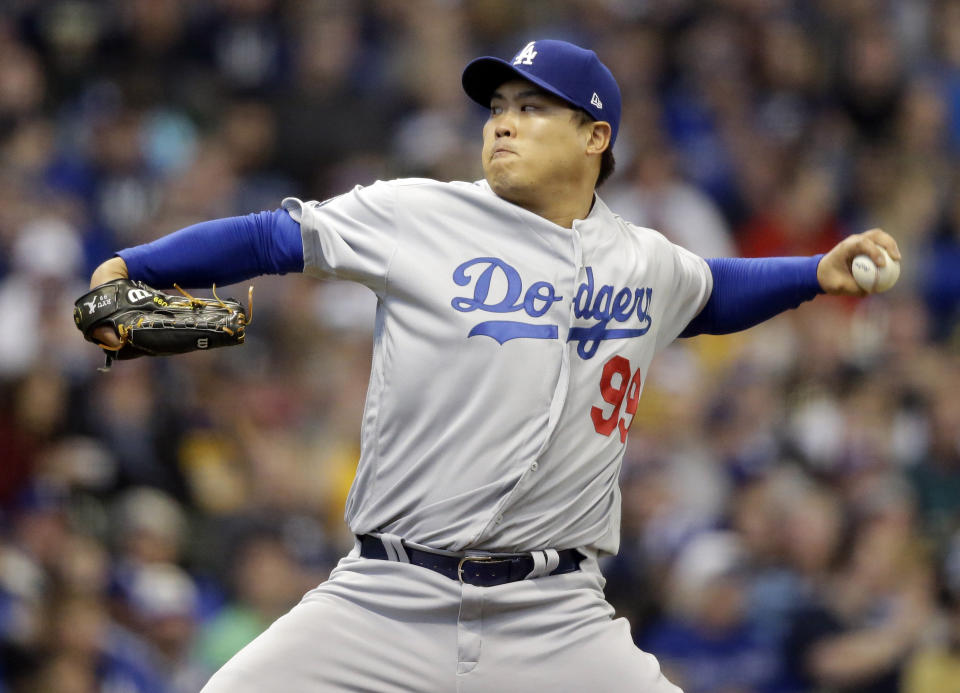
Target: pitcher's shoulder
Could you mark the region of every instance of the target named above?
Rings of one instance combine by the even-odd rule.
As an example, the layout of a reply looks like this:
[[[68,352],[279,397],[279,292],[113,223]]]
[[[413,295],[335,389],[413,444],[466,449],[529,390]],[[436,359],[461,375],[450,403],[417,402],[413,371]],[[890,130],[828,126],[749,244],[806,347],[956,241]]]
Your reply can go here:
[[[638,225],[626,219],[614,212],[610,212],[610,223],[615,224],[620,232],[636,242],[658,246],[659,245],[669,245],[670,242],[663,233],[655,229]]]
[[[396,187],[397,193],[404,202],[415,204],[421,204],[434,200],[446,200],[450,202],[459,201],[473,205],[485,201],[497,201],[498,199],[484,180],[474,182],[456,181],[446,182],[424,178],[404,178],[391,181]]]
[[[473,182],[465,181],[440,181],[435,179],[410,177],[394,179],[390,182],[399,187],[406,188],[432,189],[441,190],[492,195],[490,188],[486,181],[482,179]]]

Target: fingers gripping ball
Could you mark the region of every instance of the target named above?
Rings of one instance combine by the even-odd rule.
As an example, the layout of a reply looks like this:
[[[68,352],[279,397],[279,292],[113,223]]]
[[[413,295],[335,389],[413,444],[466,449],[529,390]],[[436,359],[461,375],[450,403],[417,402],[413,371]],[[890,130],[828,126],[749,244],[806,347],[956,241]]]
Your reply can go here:
[[[900,274],[900,263],[892,259],[884,248],[879,251],[884,255],[885,263],[884,267],[878,267],[868,255],[864,254],[857,255],[853,261],[851,271],[858,285],[869,293],[875,293],[887,291],[896,283]]]
[[[145,356],[163,356],[244,343],[246,326],[250,323],[250,315],[245,307],[235,299],[222,300],[214,294],[215,300],[196,298],[181,290],[181,295],[174,295],[155,290],[142,282],[118,278],[93,289],[76,301],[74,311],[75,323],[87,340],[96,343],[107,352],[106,369],[113,360],[124,360]],[[120,339],[119,346],[113,347],[100,343],[94,335],[94,330],[102,326],[113,327]]]

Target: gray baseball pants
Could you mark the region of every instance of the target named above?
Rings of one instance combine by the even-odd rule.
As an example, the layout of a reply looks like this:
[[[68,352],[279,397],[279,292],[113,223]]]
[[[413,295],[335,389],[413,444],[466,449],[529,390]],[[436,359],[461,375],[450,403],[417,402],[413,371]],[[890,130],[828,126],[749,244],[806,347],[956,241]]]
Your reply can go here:
[[[583,560],[580,571],[484,588],[462,584],[427,569],[405,563],[355,557],[354,553],[341,560],[327,581],[306,594],[301,602],[225,664],[204,687],[201,693],[324,693],[328,692],[411,693],[535,693],[539,691],[609,693],[682,693],[662,675],[657,659],[634,646],[626,619],[613,619],[613,610],[602,594],[603,579],[593,558]]]

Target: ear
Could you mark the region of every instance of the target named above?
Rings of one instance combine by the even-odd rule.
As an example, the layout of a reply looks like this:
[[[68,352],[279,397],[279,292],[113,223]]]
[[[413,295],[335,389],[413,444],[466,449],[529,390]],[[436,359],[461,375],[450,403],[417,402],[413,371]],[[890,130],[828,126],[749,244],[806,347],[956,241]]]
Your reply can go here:
[[[589,124],[588,138],[586,144],[586,153],[590,155],[595,154],[602,154],[610,145],[610,141],[612,132],[610,124],[605,121],[595,121]]]

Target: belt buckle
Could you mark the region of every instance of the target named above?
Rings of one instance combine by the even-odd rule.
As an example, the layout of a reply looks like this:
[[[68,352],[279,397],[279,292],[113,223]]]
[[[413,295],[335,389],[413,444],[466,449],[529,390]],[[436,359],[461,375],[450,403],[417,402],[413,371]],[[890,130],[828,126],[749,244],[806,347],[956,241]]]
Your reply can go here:
[[[463,572],[463,567],[466,562],[479,562],[483,563],[496,562],[505,562],[511,559],[498,558],[494,556],[474,555],[468,555],[462,557],[459,561],[457,567],[457,576],[460,583],[464,585]]]

